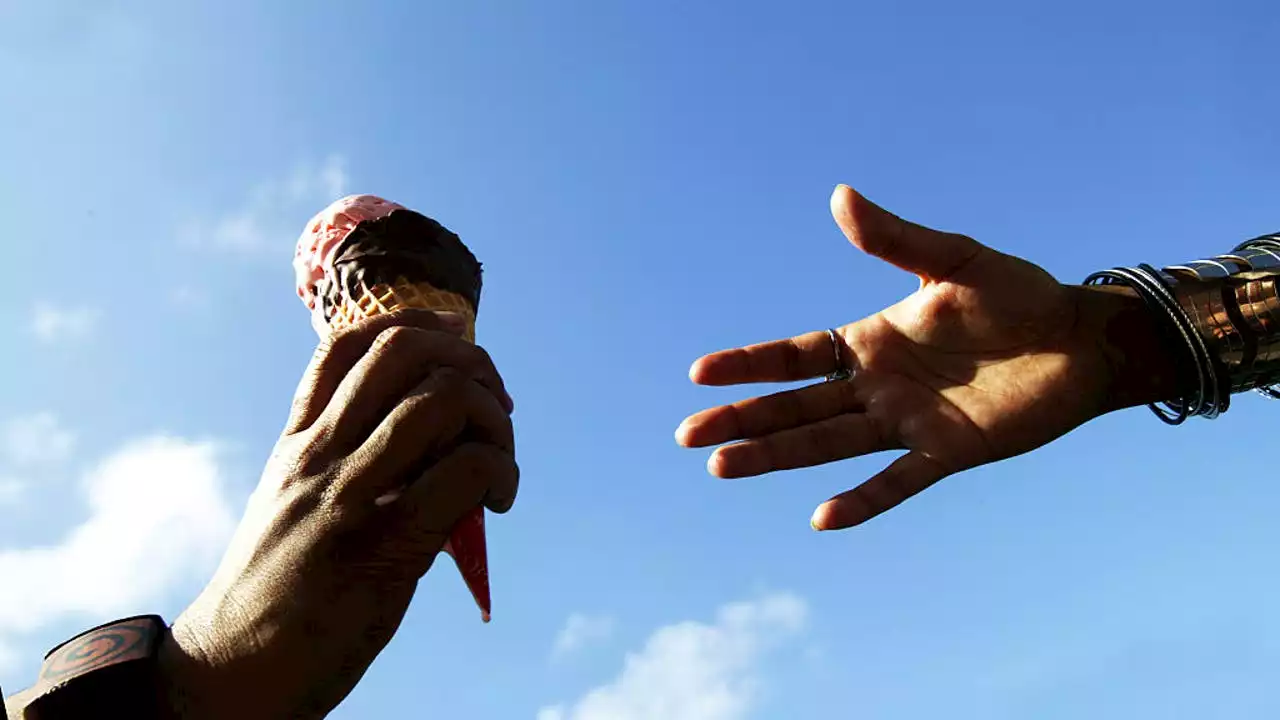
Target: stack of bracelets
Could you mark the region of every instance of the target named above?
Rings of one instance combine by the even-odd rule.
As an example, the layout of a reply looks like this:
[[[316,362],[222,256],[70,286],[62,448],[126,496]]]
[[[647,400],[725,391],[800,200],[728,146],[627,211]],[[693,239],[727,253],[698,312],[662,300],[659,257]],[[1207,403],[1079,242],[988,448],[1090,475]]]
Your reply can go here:
[[[1149,406],[1165,422],[1176,426],[1193,415],[1213,419],[1228,409],[1232,394],[1253,389],[1271,398],[1280,398],[1280,233],[1258,237],[1240,244],[1229,254],[1157,270],[1149,265],[1100,271],[1088,277],[1084,284],[1125,285],[1135,290],[1156,317],[1163,340],[1177,362],[1180,398]]]

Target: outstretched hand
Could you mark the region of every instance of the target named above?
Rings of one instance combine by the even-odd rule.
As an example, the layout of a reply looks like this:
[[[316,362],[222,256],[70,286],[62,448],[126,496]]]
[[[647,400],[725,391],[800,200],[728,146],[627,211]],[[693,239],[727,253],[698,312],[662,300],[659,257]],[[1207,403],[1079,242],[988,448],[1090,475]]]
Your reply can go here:
[[[863,319],[835,330],[835,343],[825,330],[711,354],[694,362],[689,375],[695,383],[714,386],[820,378],[837,370],[837,352],[851,379],[826,382],[704,410],[686,419],[676,432],[677,441],[688,448],[721,445],[707,462],[710,473],[723,478],[737,478],[821,464],[882,451],[908,451],[866,482],[825,502],[812,514],[811,525],[820,531],[855,526],[897,505],[951,474],[1036,449],[1103,412],[1140,401],[1113,394],[1117,369],[1125,363],[1106,342],[1118,316],[1134,312],[1133,297],[1120,290],[1063,285],[1035,264],[991,249],[966,236],[935,231],[898,218],[842,184],[831,197],[831,210],[839,227],[857,249],[919,276],[920,288],[901,301]]]

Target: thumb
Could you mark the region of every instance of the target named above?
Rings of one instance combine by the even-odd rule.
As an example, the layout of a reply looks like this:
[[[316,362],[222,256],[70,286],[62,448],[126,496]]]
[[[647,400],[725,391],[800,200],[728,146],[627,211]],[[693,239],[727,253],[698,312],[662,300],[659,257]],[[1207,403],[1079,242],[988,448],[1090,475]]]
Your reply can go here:
[[[864,252],[917,275],[923,280],[945,280],[985,249],[977,241],[962,235],[936,231],[902,219],[871,202],[846,185],[837,185],[831,197],[830,204],[834,219],[851,243]]]

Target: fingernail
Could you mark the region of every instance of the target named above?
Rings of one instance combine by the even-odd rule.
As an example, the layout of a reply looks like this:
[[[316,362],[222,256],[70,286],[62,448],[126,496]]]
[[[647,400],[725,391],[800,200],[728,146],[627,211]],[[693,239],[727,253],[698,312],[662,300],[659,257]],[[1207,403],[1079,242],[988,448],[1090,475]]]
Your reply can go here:
[[[689,421],[687,420],[681,422],[674,432],[674,437],[677,444],[682,446],[686,446],[686,439],[688,432],[686,427]]]
[[[822,532],[825,528],[820,527],[818,523],[818,516],[824,511],[821,505],[812,513],[809,523],[811,527],[814,531]]]

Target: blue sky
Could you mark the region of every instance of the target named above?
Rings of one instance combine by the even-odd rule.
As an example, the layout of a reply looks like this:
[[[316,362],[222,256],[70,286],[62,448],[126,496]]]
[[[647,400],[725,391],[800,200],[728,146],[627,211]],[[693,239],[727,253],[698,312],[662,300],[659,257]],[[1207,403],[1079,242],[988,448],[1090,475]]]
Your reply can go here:
[[[1039,452],[953,478],[892,513],[853,531],[816,535],[806,525],[815,504],[874,473],[886,456],[730,483],[706,475],[705,452],[678,449],[671,434],[686,414],[745,392],[692,387],[687,365],[703,352],[849,322],[901,298],[916,281],[849,248],[826,212],[831,187],[845,181],[896,213],[1029,257],[1069,281],[1107,264],[1187,261],[1276,227],[1276,168],[1280,163],[1274,42],[1280,23],[1275,3],[1107,2],[481,3],[168,3],[0,1],[0,240],[9,272],[0,288],[0,571],[25,578],[0,596],[0,683],[10,693],[30,682],[44,650],[82,627],[125,613],[159,611],[172,619],[205,581],[283,422],[292,391],[316,340],[292,291],[289,258],[300,225],[341,192],[375,192],[436,217],[462,235],[487,267],[479,333],[514,394],[522,491],[514,512],[489,522],[495,622],[484,627],[447,560],[428,575],[400,633],[335,717],[632,718],[1118,718],[1276,717],[1280,644],[1275,557],[1280,490],[1267,455],[1280,405],[1242,396],[1223,419],[1169,429],[1140,409],[1099,420]],[[84,572],[108,592],[84,596]]]

